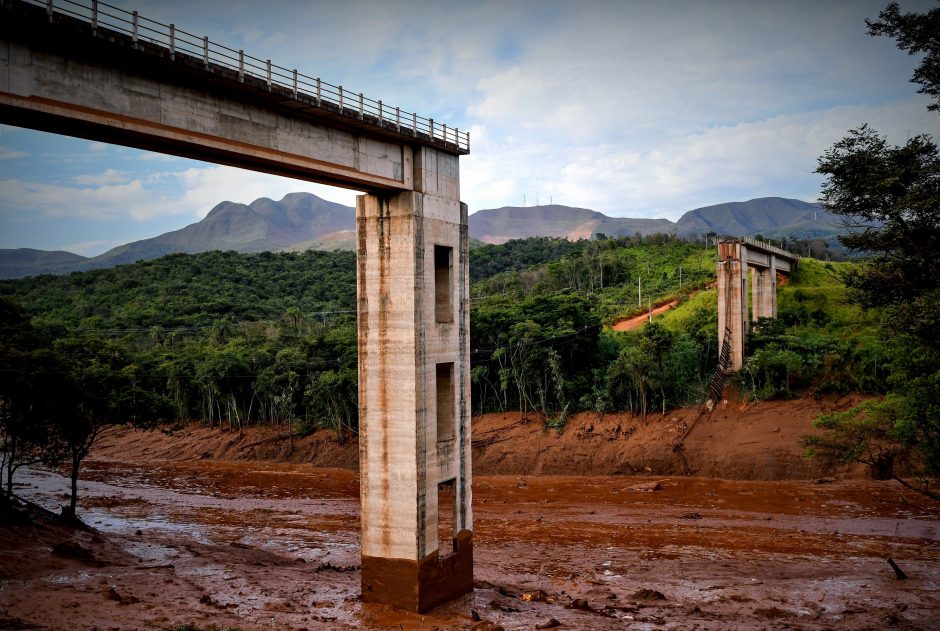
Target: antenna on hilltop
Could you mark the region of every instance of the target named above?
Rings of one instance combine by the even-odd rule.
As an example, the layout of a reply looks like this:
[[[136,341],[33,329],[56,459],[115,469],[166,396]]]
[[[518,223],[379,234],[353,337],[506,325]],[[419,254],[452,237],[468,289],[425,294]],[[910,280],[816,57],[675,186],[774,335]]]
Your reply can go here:
[[[526,197],[524,194],[523,203],[524,207],[528,206],[527,205]]]

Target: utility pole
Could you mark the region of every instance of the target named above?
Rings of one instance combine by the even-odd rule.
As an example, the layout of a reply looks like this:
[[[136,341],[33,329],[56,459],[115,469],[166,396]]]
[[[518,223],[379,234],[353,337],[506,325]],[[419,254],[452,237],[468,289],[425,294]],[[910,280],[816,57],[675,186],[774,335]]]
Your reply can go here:
[[[652,323],[653,319],[652,309],[651,304],[651,299],[649,299],[648,304],[649,313],[648,318],[649,323]]]
[[[638,275],[638,307],[642,305],[642,293],[641,276]]]
[[[681,290],[682,284],[682,268],[680,265],[679,270],[679,287]]]

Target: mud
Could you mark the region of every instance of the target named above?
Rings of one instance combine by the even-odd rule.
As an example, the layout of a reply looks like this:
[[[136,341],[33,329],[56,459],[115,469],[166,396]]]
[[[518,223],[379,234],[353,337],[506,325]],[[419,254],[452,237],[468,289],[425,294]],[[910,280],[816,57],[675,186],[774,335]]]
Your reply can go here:
[[[557,619],[563,629],[934,629],[940,619],[940,503],[912,493],[896,483],[864,480],[738,481],[660,476],[478,476],[474,482],[474,592],[421,615],[361,602],[357,476],[351,470],[259,462],[127,462],[96,460],[87,463],[78,510],[94,532],[75,531],[51,524],[6,523],[0,526],[0,628],[69,629],[166,629],[182,623],[239,627],[245,631],[319,629],[470,629],[474,614],[506,629],[530,629]],[[15,492],[53,509],[64,502],[67,480],[55,473],[27,469],[20,476]],[[886,559],[893,558],[910,578],[898,581]]]
[[[479,415],[472,418],[472,459],[474,475],[528,474],[591,475],[647,474],[666,475],[693,475],[755,480],[810,479],[837,473],[803,457],[800,437],[813,432],[813,418],[828,412],[846,409],[862,401],[858,396],[743,403],[732,400],[720,403],[712,413],[699,419],[699,406],[646,415],[581,413],[570,415],[562,426],[550,428],[539,414],[502,413]],[[238,432],[216,427],[192,426],[179,431],[118,431],[101,437],[93,453],[95,458],[128,461],[220,459],[227,460],[264,460],[321,466],[358,469],[358,446],[354,436],[346,436],[341,443],[334,432],[320,430],[302,438],[291,439],[281,430],[253,428]],[[691,427],[679,453],[672,447]]]

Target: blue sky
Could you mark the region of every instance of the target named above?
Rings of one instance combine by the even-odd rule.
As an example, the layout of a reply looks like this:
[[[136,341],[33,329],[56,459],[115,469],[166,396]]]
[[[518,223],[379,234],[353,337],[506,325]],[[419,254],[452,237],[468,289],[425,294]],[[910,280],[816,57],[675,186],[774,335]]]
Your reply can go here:
[[[618,216],[677,218],[689,208],[774,195],[813,201],[819,193],[821,178],[813,172],[818,156],[849,129],[867,122],[897,144],[920,132],[940,136],[940,116],[926,112],[927,100],[908,82],[917,60],[896,49],[893,39],[867,37],[864,18],[874,18],[888,1],[574,2],[567,1],[307,2],[230,0],[223,5],[211,0],[121,2],[114,4],[280,64],[471,132],[472,153],[461,159],[461,194],[472,210],[552,201]],[[176,229],[200,219],[219,201],[245,202],[305,190],[352,206],[355,193],[221,166],[0,125],[0,248],[31,247],[95,255],[119,244]],[[936,7],[935,1],[901,2],[903,11]]]

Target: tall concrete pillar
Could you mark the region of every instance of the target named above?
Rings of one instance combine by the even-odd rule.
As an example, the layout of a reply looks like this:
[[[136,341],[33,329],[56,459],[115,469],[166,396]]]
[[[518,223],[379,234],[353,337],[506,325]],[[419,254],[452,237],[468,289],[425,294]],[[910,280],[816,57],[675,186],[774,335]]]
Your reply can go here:
[[[762,299],[762,317],[777,318],[777,296],[776,287],[777,281],[776,262],[776,258],[774,254],[769,254],[770,265],[766,271],[765,290]]]
[[[761,317],[763,317],[761,310],[763,303],[764,289],[764,277],[762,274],[763,270],[755,267],[750,267],[751,283],[751,306],[750,310],[751,320],[755,322]]]
[[[736,243],[733,251],[727,251],[727,256],[717,262],[718,324],[719,346],[723,343],[726,328],[731,328],[731,354],[729,370],[736,371],[743,367],[744,350],[748,321],[747,294],[747,270],[746,257],[741,256],[744,246]]]
[[[357,257],[362,583],[362,599],[420,612],[472,589],[472,538],[470,436],[469,296],[467,206],[459,202],[457,158],[430,148],[414,151],[414,192],[361,195],[357,200]],[[449,504],[448,514],[440,515],[439,496]]]

